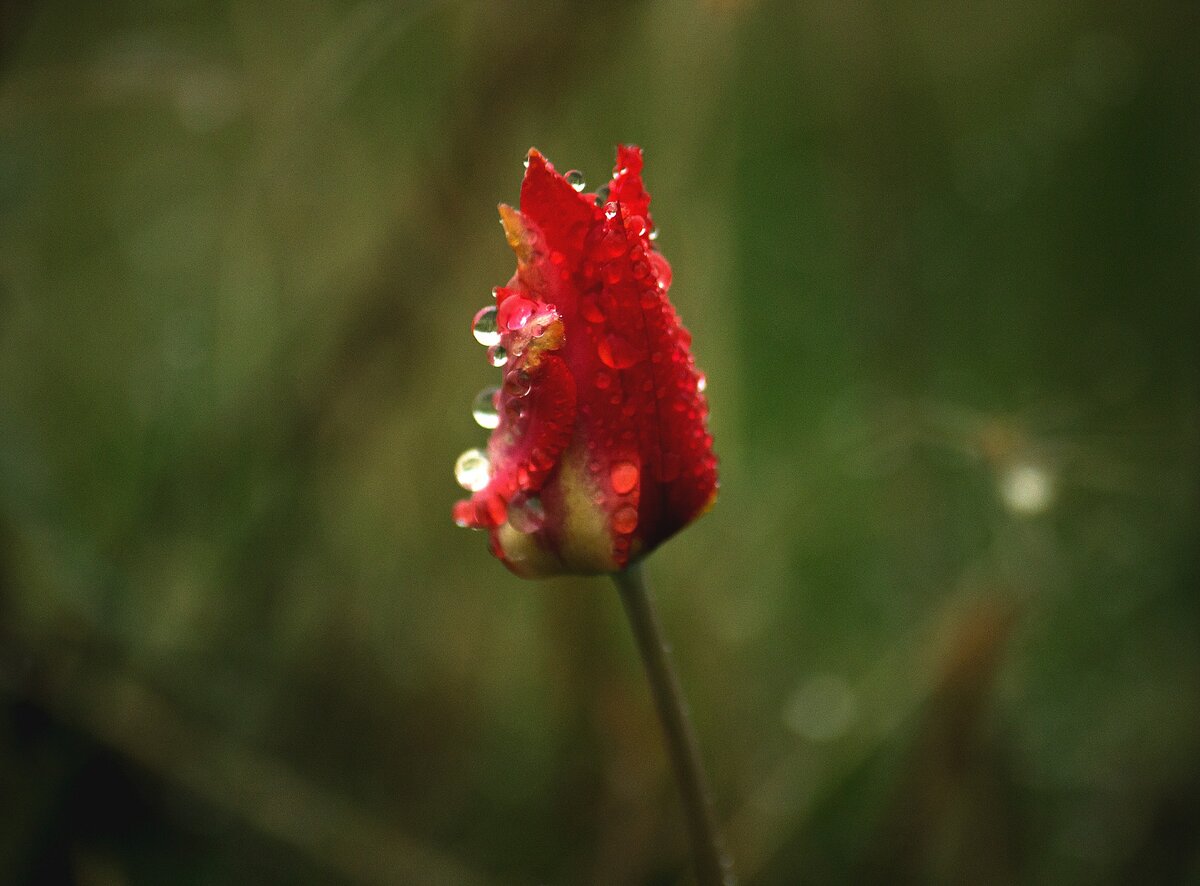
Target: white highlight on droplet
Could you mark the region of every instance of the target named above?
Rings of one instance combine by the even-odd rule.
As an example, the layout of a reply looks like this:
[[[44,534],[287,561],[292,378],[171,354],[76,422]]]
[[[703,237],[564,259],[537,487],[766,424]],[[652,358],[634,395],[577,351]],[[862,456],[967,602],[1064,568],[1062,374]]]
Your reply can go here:
[[[486,454],[481,449],[473,448],[462,453],[456,461],[454,471],[457,482],[465,489],[472,492],[476,492],[486,488],[490,479],[490,463]]]
[[[1023,516],[1033,516],[1044,512],[1053,502],[1055,492],[1053,477],[1045,467],[1031,462],[1018,462],[1009,466],[1002,471],[998,480],[1000,496],[1004,504],[1010,511]]]

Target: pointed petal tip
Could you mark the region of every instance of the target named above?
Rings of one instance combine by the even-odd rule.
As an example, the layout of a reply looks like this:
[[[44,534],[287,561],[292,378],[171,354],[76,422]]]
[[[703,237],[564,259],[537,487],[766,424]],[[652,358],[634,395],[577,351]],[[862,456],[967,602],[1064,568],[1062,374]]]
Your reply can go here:
[[[526,264],[531,258],[531,249],[527,232],[520,213],[508,204],[502,203],[497,206],[501,222],[509,246],[517,257],[519,264]]]
[[[640,146],[633,144],[619,144],[617,147],[617,166],[618,170],[623,168],[633,172],[640,172],[643,165],[643,151]]]
[[[542,171],[554,169],[544,155],[535,147],[530,147],[525,158],[526,178],[532,174],[536,174]]]
[[[617,157],[610,187],[610,199],[622,203],[631,214],[643,216],[648,223],[652,223],[649,213],[650,197],[642,181],[643,157],[642,149],[636,145],[622,144],[617,146]]]

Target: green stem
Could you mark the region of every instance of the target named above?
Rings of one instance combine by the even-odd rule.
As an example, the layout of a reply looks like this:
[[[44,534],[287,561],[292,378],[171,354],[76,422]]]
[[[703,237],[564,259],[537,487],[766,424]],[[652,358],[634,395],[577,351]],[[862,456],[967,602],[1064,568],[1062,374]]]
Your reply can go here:
[[[658,618],[647,590],[639,564],[613,576],[632,627],[663,728],[668,754],[680,790],[699,886],[733,886],[736,882],[730,857],[724,852],[723,843],[712,808],[709,788],[683,695]]]

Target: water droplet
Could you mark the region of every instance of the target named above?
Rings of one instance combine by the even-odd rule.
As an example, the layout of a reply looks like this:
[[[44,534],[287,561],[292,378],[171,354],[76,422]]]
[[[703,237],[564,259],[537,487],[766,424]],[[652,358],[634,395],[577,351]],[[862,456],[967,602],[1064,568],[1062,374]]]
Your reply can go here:
[[[506,505],[503,499],[494,495],[489,495],[475,502],[475,521],[481,527],[493,527],[498,526],[504,522],[506,514]]]
[[[614,230],[607,233],[601,243],[601,255],[610,259],[622,257],[627,251],[627,243],[625,237],[620,233]],[[609,204],[614,206],[617,204]]]
[[[639,477],[639,469],[632,462],[622,461],[614,464],[611,469],[610,474],[611,484],[614,492],[622,495],[632,491],[637,484]]]
[[[490,477],[490,464],[487,456],[481,449],[473,448],[462,453],[458,458],[455,464],[454,471],[456,479],[460,486],[469,491],[477,492],[487,487]]]
[[[508,399],[505,404],[505,410],[514,424],[519,422],[526,416],[526,405],[519,399]]]
[[[608,200],[610,192],[610,184],[605,183],[596,192],[595,205],[599,207],[604,206]]]
[[[493,305],[488,305],[483,308],[475,315],[472,326],[473,335],[480,344],[488,347],[498,344],[501,337],[497,321],[497,308]]]
[[[513,397],[520,398],[525,397],[531,391],[531,383],[529,375],[524,369],[516,369],[506,374],[504,381],[504,389],[507,394]]]
[[[651,224],[648,230],[647,236],[649,240],[654,241],[658,239],[659,235],[659,230],[656,225]]]
[[[472,528],[474,513],[474,508],[472,502],[468,500],[463,500],[458,502],[453,506],[452,513],[453,519],[456,525],[462,528]]]
[[[573,169],[567,172],[564,176],[573,189],[577,192],[582,192],[586,187],[585,175],[579,170]]]
[[[489,348],[488,353],[488,358],[492,366],[497,367],[501,367],[505,365],[508,359],[508,354],[505,348],[497,344]]]
[[[580,305],[582,314],[587,321],[591,323],[600,323],[604,321],[605,317],[596,297],[586,296],[581,299]]]
[[[649,253],[649,260],[652,265],[660,289],[665,290],[669,288],[672,280],[672,272],[669,264],[658,251]]]
[[[618,215],[618,206],[616,202],[609,202],[604,205],[604,214],[607,219],[612,220]]]
[[[634,237],[639,237],[645,234],[647,229],[645,220],[642,216],[634,215],[628,218],[626,222],[626,228]]]
[[[499,330],[516,331],[524,327],[536,310],[535,302],[520,296],[509,296],[499,307],[496,320]]]
[[[1004,503],[1012,512],[1025,516],[1031,516],[1041,513],[1053,504],[1055,492],[1054,479],[1051,473],[1039,464],[1026,462],[1015,464],[1006,469],[999,479],[1000,493]]]
[[[600,371],[595,375],[595,383],[596,387],[602,390],[609,388],[612,382],[612,377],[607,373]]]
[[[545,512],[541,500],[535,495],[519,495],[509,502],[508,511],[508,521],[513,528],[519,532],[526,534],[538,531],[545,524]]]
[[[641,355],[635,347],[626,340],[616,335],[609,335],[601,341],[598,347],[598,356],[604,364],[614,369],[625,369],[633,366],[640,361]]]
[[[707,383],[706,374],[700,373],[697,378],[696,383],[696,388],[697,392],[702,393],[707,389]]]
[[[530,453],[530,463],[533,468],[540,470],[548,470],[554,466],[554,460],[544,449],[535,446]]]
[[[473,402],[472,409],[472,414],[475,421],[481,428],[492,429],[498,427],[500,420],[495,401],[498,388],[493,385],[480,391]]]
[[[637,525],[638,517],[636,509],[631,506],[625,506],[616,511],[612,519],[612,525],[615,532],[622,534],[628,534],[633,532]]]

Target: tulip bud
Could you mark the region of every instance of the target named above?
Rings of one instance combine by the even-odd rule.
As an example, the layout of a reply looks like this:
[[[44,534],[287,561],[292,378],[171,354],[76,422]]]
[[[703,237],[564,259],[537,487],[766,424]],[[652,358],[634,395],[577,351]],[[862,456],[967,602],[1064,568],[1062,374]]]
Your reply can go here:
[[[518,263],[510,282],[494,290],[495,303],[476,314],[473,331],[503,375],[499,387],[481,394],[475,405],[476,420],[492,430],[486,453],[466,452],[455,469],[460,483],[474,494],[453,507],[457,524],[489,531],[492,552],[519,576],[538,577],[562,573],[590,574],[620,571],[703,513],[716,498],[717,476],[702,376],[690,352],[691,339],[666,296],[672,279],[669,265],[655,247],[655,229],[641,175],[643,154],[634,146],[621,146],[612,180],[595,193],[583,193],[582,175],[561,176],[537,150],[530,151],[518,210],[500,205],[501,224]]]

